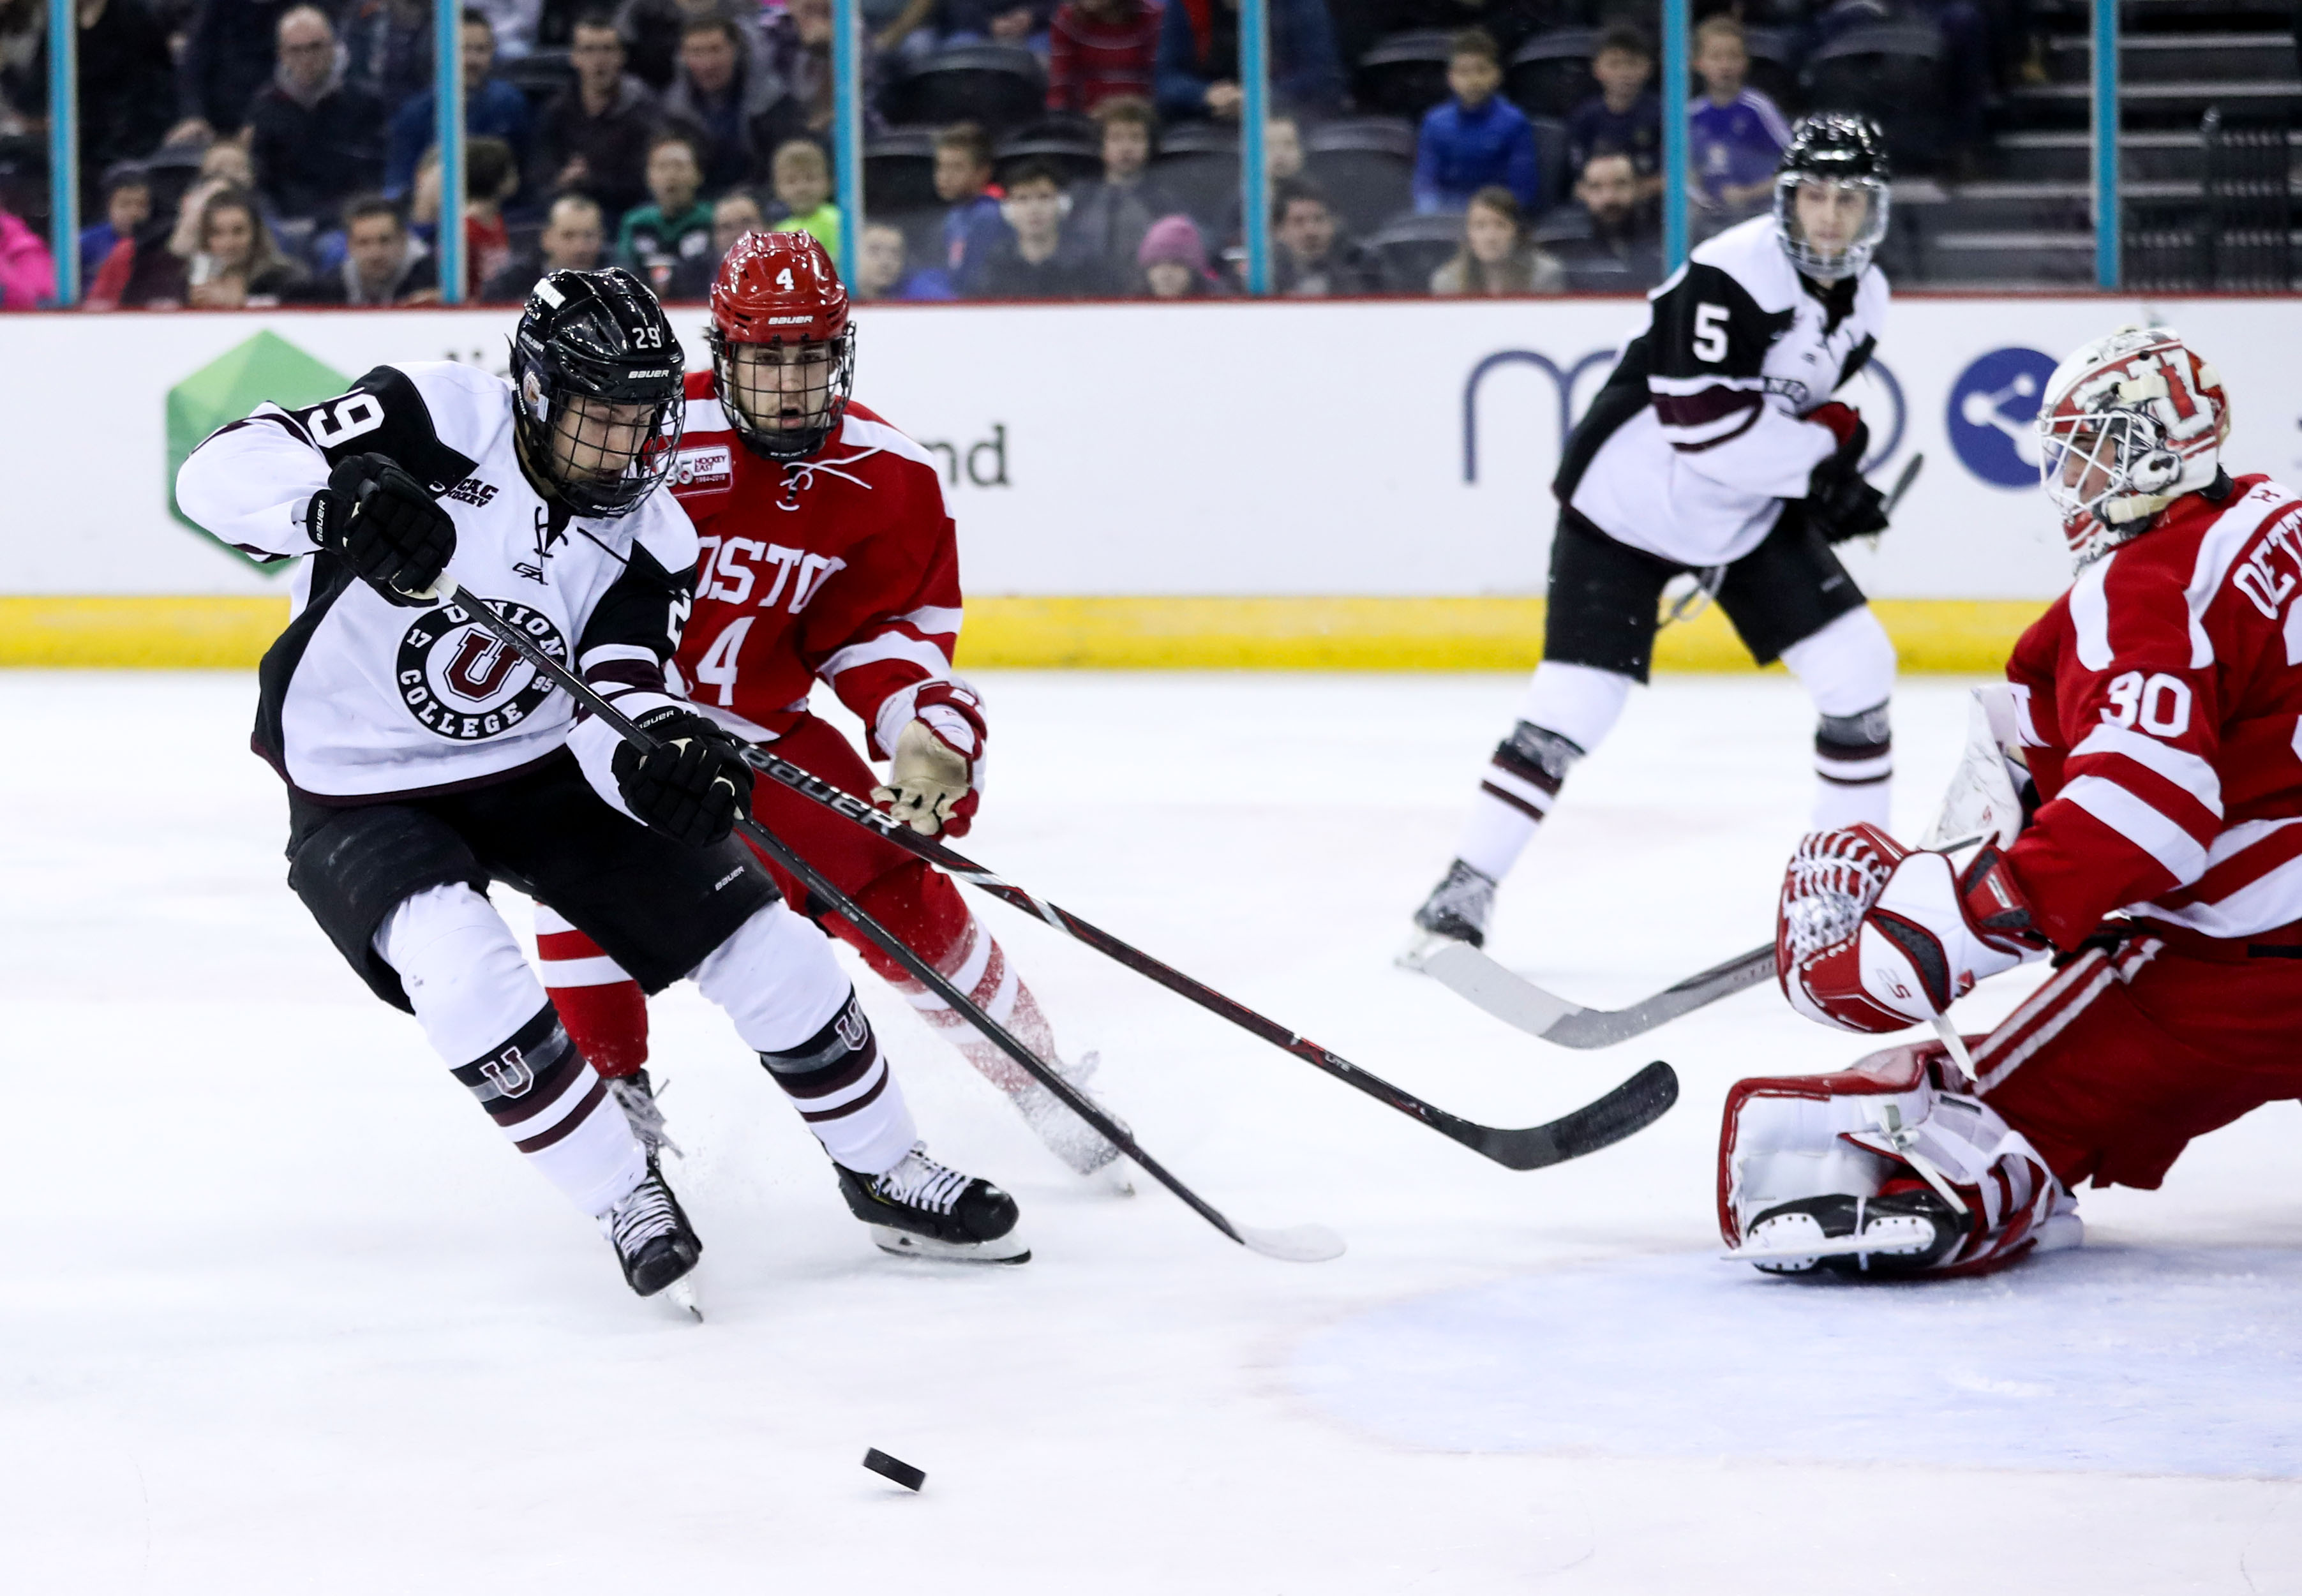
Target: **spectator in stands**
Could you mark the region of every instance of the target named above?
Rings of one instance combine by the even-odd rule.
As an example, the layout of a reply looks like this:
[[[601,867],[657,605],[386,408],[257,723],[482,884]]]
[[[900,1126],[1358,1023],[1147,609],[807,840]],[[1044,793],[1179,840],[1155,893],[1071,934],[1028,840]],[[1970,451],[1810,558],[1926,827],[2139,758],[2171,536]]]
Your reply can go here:
[[[0,0],[0,139],[29,135],[45,112],[46,95],[44,41],[47,7],[44,0]]]
[[[1291,297],[1336,297],[1370,292],[1377,286],[1375,274],[1357,245],[1342,237],[1338,219],[1324,192],[1308,180],[1298,178],[1273,186],[1273,242],[1272,288],[1275,293]]]
[[[0,312],[30,310],[53,300],[55,291],[55,264],[46,243],[0,197]]]
[[[119,243],[131,239],[149,223],[154,207],[150,173],[139,163],[121,163],[104,173],[105,220],[82,231],[78,240],[82,285],[91,282],[105,258]]]
[[[588,193],[608,214],[617,217],[646,200],[645,170],[648,142],[656,130],[660,113],[653,95],[637,77],[625,71],[627,52],[609,13],[592,10],[575,22],[570,55],[577,80],[557,96],[542,114],[539,129],[539,170],[550,174],[554,189]]]
[[[419,239],[414,237],[396,206],[378,194],[365,195],[349,202],[343,211],[345,256],[332,270],[323,272],[296,297],[303,302],[374,307],[433,301],[440,298],[436,256]]]
[[[349,0],[336,18],[349,56],[349,77],[389,107],[398,107],[429,87],[433,80],[433,20],[431,0]]]
[[[554,270],[590,271],[602,265],[606,242],[601,206],[586,194],[565,192],[553,201],[545,226],[534,248],[515,254],[508,265],[487,280],[479,297],[483,303],[524,304],[538,281]]]
[[[346,81],[346,55],[325,13],[308,4],[284,13],[279,23],[278,66],[273,81],[257,95],[249,109],[250,150],[263,197],[275,216],[307,221],[336,210],[351,193],[377,187],[382,168],[384,107],[364,89]]]
[[[769,226],[759,199],[747,190],[737,189],[721,197],[712,206],[713,227],[710,249],[677,264],[662,297],[667,302],[703,302],[709,299],[712,284],[727,255],[747,232],[764,231]]]
[[[466,251],[465,270],[467,297],[510,265],[512,254],[509,232],[502,210],[520,189],[519,175],[509,144],[499,139],[483,137],[469,139],[466,150]]]
[[[1694,31],[1694,65],[1705,89],[1690,103],[1689,157],[1696,199],[1710,214],[1710,231],[1769,207],[1778,156],[1789,141],[1788,125],[1770,97],[1745,84],[1750,63],[1742,24],[1734,16],[1721,13],[1706,19]]]
[[[969,298],[1034,299],[1072,298],[1112,292],[1114,286],[1100,262],[1087,259],[1067,248],[1063,231],[1063,197],[1060,172],[1051,164],[1034,157],[1019,163],[1010,179],[1001,210],[1006,226],[987,249],[970,252],[961,288]]]
[[[1121,97],[1147,100],[1153,92],[1162,20],[1162,7],[1153,0],[1067,0],[1054,10],[1049,27],[1047,108],[1052,111],[1094,114],[1105,101]]]
[[[118,163],[142,159],[164,139],[177,113],[176,70],[165,26],[147,0],[82,0],[76,8],[79,21],[78,57],[79,155],[83,194],[90,192],[94,175]],[[48,56],[46,29],[37,24],[11,43],[0,29],[0,131],[32,132],[47,110]],[[5,109],[15,101],[27,119],[20,129],[9,129]]]
[[[762,68],[745,31],[723,16],[692,19],[682,30],[676,79],[662,98],[665,119],[692,132],[702,155],[704,190],[714,193],[749,180],[761,164],[777,132],[771,124],[784,86]]]
[[[1450,45],[1448,80],[1453,97],[1427,113],[1421,126],[1413,187],[1416,209],[1426,213],[1463,209],[1474,193],[1495,185],[1507,189],[1527,214],[1539,210],[1542,203],[1533,128],[1525,114],[1499,95],[1504,73],[1493,38],[1475,28],[1456,35]]]
[[[1181,209],[1147,173],[1157,122],[1149,101],[1132,96],[1114,96],[1104,99],[1093,113],[1099,125],[1103,175],[1098,182],[1080,185],[1075,191],[1067,227],[1074,247],[1083,257],[1103,262],[1114,282],[1134,277],[1138,247],[1155,218]]]
[[[511,151],[516,171],[525,172],[532,161],[532,116],[525,95],[513,84],[493,76],[495,48],[492,27],[484,14],[467,6],[463,12],[460,31],[466,137],[491,137],[502,140]],[[429,87],[400,107],[391,121],[383,192],[394,198],[408,194],[421,155],[432,144],[435,130],[435,97]]]
[[[989,139],[979,125],[963,122],[938,133],[934,145],[934,183],[937,197],[948,206],[942,227],[945,271],[954,285],[964,281],[970,256],[991,247],[1005,229],[1000,214],[1000,192],[992,182],[993,165]]]
[[[165,136],[171,143],[203,131],[224,138],[237,133],[244,126],[249,105],[275,71],[275,35],[281,18],[307,0],[198,0],[186,31],[177,71],[179,105],[184,120]]]
[[[524,58],[533,52],[544,0],[472,0],[473,6],[488,18],[496,46],[496,54],[500,59],[515,60]]]
[[[907,269],[907,243],[901,229],[885,223],[867,223],[859,237],[855,292],[857,298],[895,300],[947,300],[955,297],[946,273],[937,267],[913,272]]]
[[[1243,101],[1239,75],[1238,0],[1171,0],[1164,10],[1156,72],[1156,99],[1161,114],[1171,121],[1214,120],[1236,122]],[[1280,108],[1314,115],[1331,111],[1342,101],[1343,78],[1325,0],[1272,0],[1268,12],[1272,93]]]
[[[626,214],[616,248],[618,261],[662,292],[668,287],[671,273],[680,261],[706,254],[711,248],[711,212],[696,198],[702,181],[702,168],[689,136],[671,131],[658,135],[650,144],[645,180],[653,202]]]
[[[246,146],[236,139],[220,139],[209,145],[200,156],[199,168],[201,177],[235,188],[252,190],[255,187],[255,168]]]
[[[1662,271],[1660,229],[1653,200],[1649,197],[1633,157],[1624,152],[1601,149],[1585,163],[1575,191],[1581,208],[1580,227],[1546,239],[1567,271],[1568,286],[1575,291],[1616,292],[1643,291],[1661,281]]]
[[[1047,27],[1055,0],[939,0],[938,9],[945,44],[994,43],[1031,47],[1044,56],[1047,48]]]
[[[1281,114],[1268,118],[1265,126],[1265,164],[1267,180],[1273,183],[1302,176],[1306,163],[1304,147],[1298,122],[1293,115]]]
[[[260,214],[255,196],[245,189],[223,189],[211,197],[202,209],[197,252],[190,256],[184,276],[184,302],[196,308],[236,308],[277,305],[305,280],[302,268],[282,256]]]
[[[1218,286],[1210,273],[1206,248],[1197,226],[1187,215],[1177,214],[1161,218],[1147,230],[1137,251],[1138,292],[1154,298],[1174,299],[1213,297]]]
[[[1433,295],[1486,297],[1564,292],[1567,277],[1559,261],[1533,244],[1517,197],[1507,187],[1492,186],[1477,190],[1465,210],[1462,244],[1454,256],[1433,272],[1429,287]]]
[[[1575,108],[1567,122],[1568,169],[1581,172],[1595,152],[1604,147],[1629,155],[1644,188],[1659,193],[1660,120],[1659,97],[1647,85],[1654,66],[1653,55],[1643,35],[1634,26],[1617,24],[1600,36],[1591,66],[1601,91]]]
[[[833,18],[830,0],[786,0],[782,11],[768,13],[760,30],[764,67],[776,79],[777,88],[770,122],[757,142],[760,151],[771,151],[793,137],[811,137],[829,150],[836,147],[832,61]],[[880,124],[868,94],[862,113],[867,135]],[[864,83],[871,83],[876,69],[868,49],[859,70]]]
[[[771,183],[778,214],[774,224],[777,230],[804,231],[817,239],[836,261],[841,248],[841,214],[833,200],[834,182],[828,162],[821,147],[804,138],[789,140],[776,151],[771,170]]]

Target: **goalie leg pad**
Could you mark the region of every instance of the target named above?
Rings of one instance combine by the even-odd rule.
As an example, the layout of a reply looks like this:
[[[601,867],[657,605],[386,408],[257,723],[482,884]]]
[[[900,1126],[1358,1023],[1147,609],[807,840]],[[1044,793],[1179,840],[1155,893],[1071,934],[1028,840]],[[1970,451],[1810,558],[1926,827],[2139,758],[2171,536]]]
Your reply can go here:
[[[2077,1240],[2075,1206],[2029,1141],[1980,1099],[1950,1088],[1956,1074],[1939,1043],[1875,1053],[1837,1074],[1744,1079],[1730,1090],[1722,1122],[1718,1195],[1721,1234],[1735,1253],[1761,1267],[1795,1273],[1819,1264],[1869,1273],[1968,1274],[1995,1269],[2042,1243],[2070,1246]]]

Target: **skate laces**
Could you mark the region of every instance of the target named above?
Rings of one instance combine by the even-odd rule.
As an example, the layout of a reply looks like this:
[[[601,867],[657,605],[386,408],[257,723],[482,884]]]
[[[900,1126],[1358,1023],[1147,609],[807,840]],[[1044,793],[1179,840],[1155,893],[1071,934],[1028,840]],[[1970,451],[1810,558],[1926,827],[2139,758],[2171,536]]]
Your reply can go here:
[[[1786,872],[1780,913],[1789,934],[1794,960],[1801,961],[1852,936],[1884,886],[1891,865],[1869,840],[1850,830],[1811,833],[1802,838]]]
[[[607,1084],[629,1122],[634,1134],[650,1155],[667,1150],[684,1160],[684,1150],[669,1138],[653,1087],[643,1069],[631,1075],[609,1079]]]
[[[1447,876],[1433,891],[1425,912],[1441,911],[1452,912],[1466,920],[1483,924],[1494,898],[1496,882],[1458,859],[1451,863]]]
[[[896,1167],[875,1178],[871,1185],[878,1195],[891,1201],[947,1216],[970,1181],[970,1177],[942,1165],[926,1155],[923,1143],[917,1143]]]
[[[677,1232],[680,1222],[668,1189],[652,1172],[611,1210],[606,1220],[610,1238],[620,1255],[630,1258],[651,1240]]]

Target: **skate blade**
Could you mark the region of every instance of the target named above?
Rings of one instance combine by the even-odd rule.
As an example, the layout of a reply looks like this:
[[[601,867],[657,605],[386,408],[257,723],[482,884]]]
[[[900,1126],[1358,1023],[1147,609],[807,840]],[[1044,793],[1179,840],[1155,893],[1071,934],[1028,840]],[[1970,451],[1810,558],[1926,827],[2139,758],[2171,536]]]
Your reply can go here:
[[[1029,1248],[1012,1235],[988,1241],[969,1244],[950,1243],[881,1225],[867,1225],[875,1244],[882,1250],[895,1256],[976,1264],[1018,1264],[1028,1262],[1031,1256]]]
[[[692,1323],[702,1323],[706,1320],[702,1307],[694,1272],[691,1272],[666,1286],[658,1295],[658,1299],[666,1305],[668,1310]]]

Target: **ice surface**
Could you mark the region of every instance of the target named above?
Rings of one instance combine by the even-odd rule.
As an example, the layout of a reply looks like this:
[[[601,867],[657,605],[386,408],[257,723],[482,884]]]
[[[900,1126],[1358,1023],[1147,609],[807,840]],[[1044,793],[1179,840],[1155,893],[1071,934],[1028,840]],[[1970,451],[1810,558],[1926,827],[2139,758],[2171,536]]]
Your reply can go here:
[[[954,1592],[2302,1592],[2302,1490],[2293,1480],[2301,1214],[2294,1108],[2280,1104],[2197,1144],[2160,1193],[2086,1193],[2095,1250],[1950,1290],[1853,1290],[1766,1281],[1714,1260],[1712,1145],[1722,1090],[1739,1073],[1832,1067],[1862,1045],[1799,1021],[1760,987],[1618,1049],[1549,1049],[1390,963],[1521,687],[1505,677],[989,676],[995,768],[970,854],[1442,1106],[1492,1125],[1548,1121],[1661,1056],[1679,1068],[1686,1096],[1660,1124],[1587,1161],[1523,1175],[1501,1170],[995,903],[985,908],[1071,1049],[1101,1048],[1099,1087],[1155,1153],[1239,1224],[1330,1224],[1351,1244],[1335,1262],[1284,1265],[1235,1247],[1145,1180],[1132,1200],[1081,1189],[995,1094],[868,976],[862,986],[935,1152],[1016,1192],[1034,1262],[972,1272],[885,1257],[846,1214],[811,1138],[713,1011],[684,988],[657,1003],[656,1049],[672,1133],[693,1155],[671,1171],[704,1237],[710,1323],[696,1327],[628,1296],[598,1234],[518,1162],[401,1017],[368,998],[285,889],[278,784],[246,751],[251,676],[0,674],[0,1070],[8,1116],[7,1267],[0,1272],[0,1588],[11,1592],[388,1592],[873,1590],[898,1578]],[[1779,677],[1663,681],[1575,777],[1499,910],[1497,954],[1579,1002],[1618,1005],[1760,941],[1807,795],[1810,711]],[[1963,740],[1962,691],[1928,682],[1897,700],[1904,836],[1922,831]],[[857,1466],[870,1445],[928,1471],[915,1499]],[[2029,983],[2010,976],[1969,1000],[1970,1028],[2012,1007]]]

